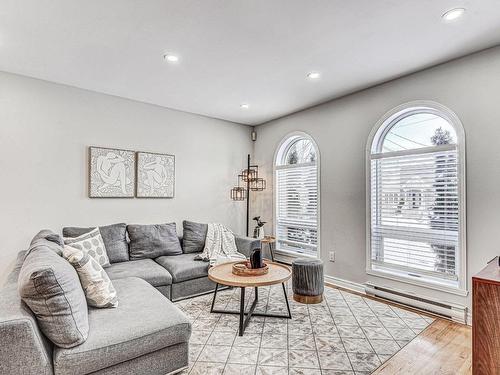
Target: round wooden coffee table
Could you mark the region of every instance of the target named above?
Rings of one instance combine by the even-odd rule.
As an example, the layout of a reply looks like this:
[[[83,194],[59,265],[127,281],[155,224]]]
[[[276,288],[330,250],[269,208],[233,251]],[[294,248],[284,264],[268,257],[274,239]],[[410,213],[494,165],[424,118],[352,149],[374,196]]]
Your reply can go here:
[[[226,263],[209,268],[208,275],[209,279],[216,283],[211,309],[211,313],[237,314],[240,316],[239,327],[239,335],[242,336],[252,316],[274,317],[291,319],[291,314],[285,286],[285,282],[291,278],[291,270],[288,266],[265,260],[270,269],[267,274],[259,276],[240,276],[232,274],[232,267],[235,262]],[[287,315],[283,315],[259,313],[254,313],[255,308],[258,301],[258,287],[274,285],[282,283],[283,291],[288,313]],[[240,288],[240,311],[216,310],[214,308],[219,285],[231,286]],[[249,310],[245,313],[245,287],[255,287],[255,297]]]

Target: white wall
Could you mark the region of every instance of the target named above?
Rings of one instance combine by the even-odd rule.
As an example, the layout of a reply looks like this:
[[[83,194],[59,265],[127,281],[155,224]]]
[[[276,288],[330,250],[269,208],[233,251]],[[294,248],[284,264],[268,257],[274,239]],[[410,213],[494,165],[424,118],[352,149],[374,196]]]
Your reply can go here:
[[[0,224],[2,239],[0,250],[0,284],[18,251],[27,247],[32,236],[42,227],[59,231],[63,225],[99,225],[116,222],[155,223],[187,219],[224,222],[242,234],[244,230],[244,203],[230,201],[228,197],[237,172],[245,166],[247,153],[252,149],[248,127],[5,73],[0,73]],[[365,143],[374,124],[385,112],[402,103],[420,99],[434,100],[452,109],[464,124],[467,140],[467,206],[468,278],[482,268],[487,261],[500,253],[500,90],[500,47],[433,68],[288,116],[257,127],[258,139],[254,146],[255,161],[267,176],[268,190],[253,194],[256,198],[254,213],[262,215],[268,231],[272,226],[272,158],[278,144],[286,134],[297,130],[309,133],[319,145],[321,156],[321,247],[326,274],[358,283],[376,279],[365,274]],[[87,199],[87,145],[171,153],[176,155],[176,197],[172,199]],[[377,281],[437,297],[447,301],[466,304],[469,299],[415,288],[379,279]],[[336,263],[327,263],[327,252],[336,250]]]
[[[180,232],[182,219],[224,223],[240,234],[245,230],[244,204],[229,200],[229,190],[236,182],[235,176],[246,164],[246,156],[251,150],[250,127],[181,112],[10,74],[0,73],[0,225],[2,237],[0,248],[0,284],[4,281],[18,251],[27,248],[33,235],[42,228],[49,228],[59,232],[64,225],[100,225],[118,222],[135,223],[158,223],[176,221]],[[89,199],[87,189],[87,149],[89,145],[169,153],[176,156],[176,196],[172,199]]]
[[[436,101],[448,107],[457,114],[463,123],[466,132],[467,162],[467,258],[469,290],[471,286],[470,277],[481,269],[493,257],[500,254],[500,47],[483,52],[405,77],[268,123],[257,127],[258,139],[255,145],[255,158],[261,170],[267,172],[267,183],[272,183],[273,154],[280,140],[292,131],[304,131],[311,135],[319,145],[321,156],[321,257],[325,263],[325,274],[358,283],[370,280],[440,298],[441,300],[470,305],[470,296],[466,298],[412,287],[406,284],[392,282],[367,276],[365,270],[365,222],[366,218],[365,197],[365,145],[371,129],[385,112],[405,102],[422,99]],[[259,194],[254,214],[261,214],[267,222],[272,220],[272,189]],[[336,250],[336,263],[329,263],[327,253],[332,250]],[[271,222],[265,227],[272,228]]]

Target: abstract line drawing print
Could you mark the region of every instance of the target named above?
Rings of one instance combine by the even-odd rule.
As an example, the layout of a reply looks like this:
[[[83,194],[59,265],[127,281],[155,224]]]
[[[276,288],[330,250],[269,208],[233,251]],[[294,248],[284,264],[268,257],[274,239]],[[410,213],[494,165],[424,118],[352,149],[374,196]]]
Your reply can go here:
[[[175,176],[175,158],[173,155],[141,152],[137,152],[137,197],[164,198],[170,198],[174,197]]]
[[[133,151],[94,147],[90,147],[90,156],[89,160],[90,164],[90,182],[89,197],[103,197],[126,198],[134,196],[135,173],[135,155]]]

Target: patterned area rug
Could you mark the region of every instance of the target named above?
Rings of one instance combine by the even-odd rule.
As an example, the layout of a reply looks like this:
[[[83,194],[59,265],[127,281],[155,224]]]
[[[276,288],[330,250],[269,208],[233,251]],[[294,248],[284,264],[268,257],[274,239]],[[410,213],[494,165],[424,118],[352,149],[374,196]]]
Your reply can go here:
[[[190,341],[190,366],[183,374],[197,375],[206,374],[311,375],[368,375],[414,338],[432,322],[431,318],[353,294],[332,288],[325,288],[325,298],[322,304],[308,305],[296,303],[291,297],[291,288],[288,284],[289,299],[293,318],[289,319],[253,317],[243,336],[238,336],[238,315],[214,314],[209,313],[213,294],[177,302],[177,306],[187,314],[192,323],[193,332]],[[259,302],[255,311],[284,314],[286,310],[282,287],[278,285],[259,289]],[[219,291],[215,308],[239,310],[239,289]],[[253,299],[253,290],[247,289],[247,303]]]

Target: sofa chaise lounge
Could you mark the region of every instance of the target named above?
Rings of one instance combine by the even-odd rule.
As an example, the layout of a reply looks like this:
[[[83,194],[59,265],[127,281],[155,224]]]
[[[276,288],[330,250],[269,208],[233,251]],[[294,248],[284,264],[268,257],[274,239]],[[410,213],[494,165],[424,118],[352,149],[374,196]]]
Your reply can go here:
[[[124,230],[125,224],[104,227],[102,232],[105,244],[109,250],[111,265],[105,269],[118,294],[119,307],[106,309],[88,308],[89,332],[86,342],[71,348],[62,348],[54,345],[42,332],[32,311],[21,299],[18,292],[18,277],[28,250],[19,252],[14,270],[9,274],[7,282],[0,291],[0,374],[70,375],[91,374],[172,374],[188,367],[188,349],[191,325],[188,319],[170,300],[177,300],[209,292],[216,286],[208,278],[208,264],[194,259],[198,252],[184,252],[178,255],[162,256],[155,259],[130,260],[129,255],[122,252],[120,261],[116,261],[116,248],[128,249],[128,242]],[[239,251],[248,256],[251,250],[260,246],[260,240],[236,237],[236,244]],[[39,246],[54,247],[46,231],[42,231],[31,241]],[[89,228],[64,228],[65,235],[82,233]]]

